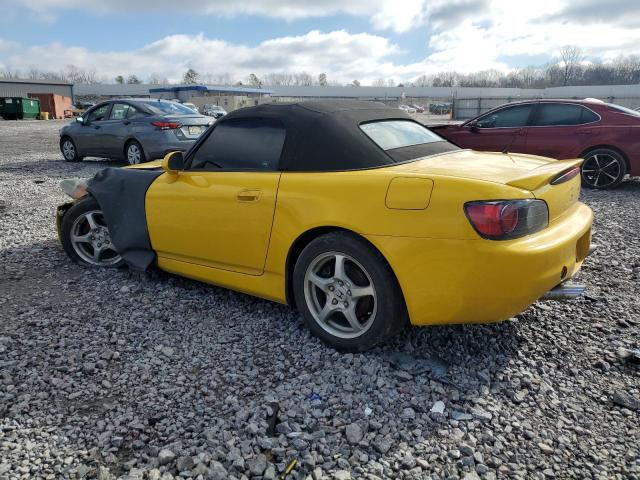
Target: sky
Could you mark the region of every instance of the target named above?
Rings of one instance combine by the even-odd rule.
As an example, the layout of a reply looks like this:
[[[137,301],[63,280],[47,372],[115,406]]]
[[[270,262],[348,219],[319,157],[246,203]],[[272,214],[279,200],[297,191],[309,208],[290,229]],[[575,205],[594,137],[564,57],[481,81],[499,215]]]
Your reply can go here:
[[[228,73],[234,80],[245,80],[249,74],[287,73],[306,72],[315,77],[324,72],[330,81],[344,83],[359,80],[364,86],[380,78],[402,82],[443,71],[472,72],[489,69],[505,71],[550,62],[564,45],[579,45],[588,61],[608,61],[620,55],[640,55],[640,0],[261,0],[0,0],[0,70],[19,70],[25,76],[30,69],[60,71],[71,65],[94,72],[105,81],[112,82],[115,76],[134,74],[144,81],[151,75],[177,82],[189,67],[204,75],[220,76]]]

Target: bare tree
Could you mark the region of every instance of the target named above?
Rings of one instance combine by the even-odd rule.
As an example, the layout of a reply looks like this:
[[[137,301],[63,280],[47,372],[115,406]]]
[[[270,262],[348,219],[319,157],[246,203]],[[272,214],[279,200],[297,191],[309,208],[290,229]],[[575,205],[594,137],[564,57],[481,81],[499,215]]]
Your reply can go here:
[[[321,73],[318,77],[318,84],[321,86],[327,86],[327,76],[325,73]]]
[[[560,57],[563,68],[563,86],[568,85],[580,67],[581,62],[584,58],[580,47],[576,46],[567,45],[560,50]]]
[[[383,78],[380,78],[376,79],[372,82],[371,86],[378,87],[383,87],[387,85],[387,83],[385,79]]]
[[[131,74],[127,79],[127,84],[140,84],[142,83],[135,74]]]
[[[313,78],[309,73],[305,72],[302,72],[294,74],[294,83],[295,85],[304,86],[309,86],[313,85]]]
[[[253,87],[257,88],[261,88],[262,86],[262,81],[253,73],[251,73],[247,79],[247,83]]]
[[[199,78],[200,76],[194,69],[190,68],[183,74],[183,83],[188,84],[195,84],[199,83]]]

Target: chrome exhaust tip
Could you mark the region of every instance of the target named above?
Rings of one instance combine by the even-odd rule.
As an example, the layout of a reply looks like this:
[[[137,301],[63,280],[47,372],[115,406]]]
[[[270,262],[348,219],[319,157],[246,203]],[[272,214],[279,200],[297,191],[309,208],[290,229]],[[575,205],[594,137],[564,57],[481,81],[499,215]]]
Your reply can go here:
[[[588,254],[589,255],[591,255],[594,251],[598,249],[598,244],[592,243],[591,243],[589,247]]]
[[[565,283],[557,286],[552,289],[542,296],[539,300],[548,300],[561,301],[575,299],[583,295],[586,287],[582,285]]]

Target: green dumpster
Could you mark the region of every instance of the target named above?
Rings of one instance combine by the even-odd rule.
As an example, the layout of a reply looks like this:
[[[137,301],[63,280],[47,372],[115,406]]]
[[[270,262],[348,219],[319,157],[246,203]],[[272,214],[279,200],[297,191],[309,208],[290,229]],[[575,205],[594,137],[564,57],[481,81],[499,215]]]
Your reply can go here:
[[[6,120],[13,120],[29,118],[36,119],[40,112],[40,102],[36,99],[17,97],[6,97],[4,98],[0,98],[0,115]]]

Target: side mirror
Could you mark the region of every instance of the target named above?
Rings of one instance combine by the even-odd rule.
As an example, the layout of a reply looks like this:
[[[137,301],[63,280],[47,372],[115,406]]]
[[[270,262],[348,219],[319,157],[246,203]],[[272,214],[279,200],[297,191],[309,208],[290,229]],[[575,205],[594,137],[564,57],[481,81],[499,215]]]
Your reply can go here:
[[[179,152],[171,152],[166,155],[165,156],[162,161],[162,167],[164,171],[168,173],[175,174],[184,169],[184,158],[183,153],[178,151]]]
[[[478,127],[476,122],[472,122],[467,125],[468,126],[470,131],[472,132],[476,132],[478,131]]]
[[[84,124],[84,120],[85,121],[83,117],[79,116],[80,117],[76,117],[76,122],[81,123],[79,124]]]

